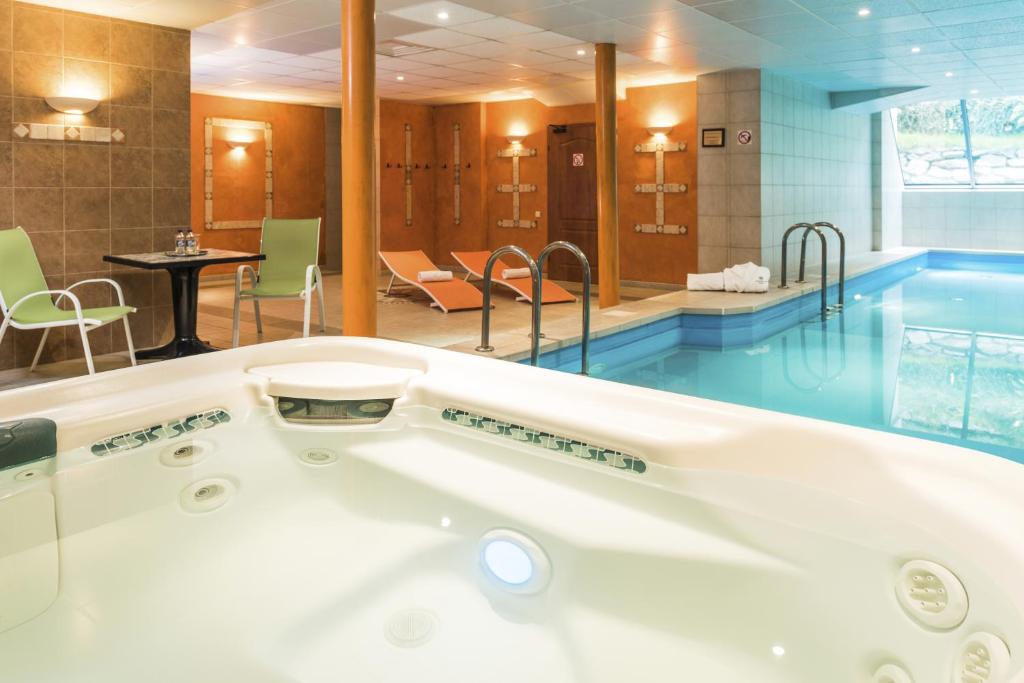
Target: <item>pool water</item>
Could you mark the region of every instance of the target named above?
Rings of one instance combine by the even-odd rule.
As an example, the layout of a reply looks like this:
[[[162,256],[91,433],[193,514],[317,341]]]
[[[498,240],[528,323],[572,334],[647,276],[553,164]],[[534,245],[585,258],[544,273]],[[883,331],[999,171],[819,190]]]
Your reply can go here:
[[[902,280],[871,290],[848,285],[846,310],[823,323],[820,318],[801,323],[752,344],[723,349],[682,344],[684,320],[675,325],[651,324],[650,334],[632,335],[636,340],[617,347],[612,336],[591,355],[592,375],[609,380],[942,441],[981,450],[1024,462],[1024,258],[987,261],[972,255],[952,260],[947,254]],[[557,368],[576,372],[579,361],[562,354]]]

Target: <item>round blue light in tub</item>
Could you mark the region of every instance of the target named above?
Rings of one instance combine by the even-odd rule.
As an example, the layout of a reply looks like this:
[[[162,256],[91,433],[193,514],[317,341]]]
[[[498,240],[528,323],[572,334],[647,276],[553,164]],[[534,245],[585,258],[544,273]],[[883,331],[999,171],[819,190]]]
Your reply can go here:
[[[519,532],[508,529],[495,529],[484,535],[479,543],[480,564],[486,576],[499,587],[509,592],[521,594],[532,594],[542,592],[551,580],[551,563],[546,553],[534,540]]]

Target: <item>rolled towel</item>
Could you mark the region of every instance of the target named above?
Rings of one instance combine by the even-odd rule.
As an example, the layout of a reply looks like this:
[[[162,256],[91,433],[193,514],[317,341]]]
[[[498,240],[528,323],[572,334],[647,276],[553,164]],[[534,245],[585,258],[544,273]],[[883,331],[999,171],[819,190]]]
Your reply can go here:
[[[765,293],[769,290],[770,273],[769,269],[750,262],[725,269],[723,274],[726,291],[750,293]]]
[[[694,291],[723,291],[725,288],[723,272],[717,272],[715,273],[693,274],[688,274],[687,279],[687,289]]]
[[[505,280],[514,279],[531,278],[531,269],[528,267],[523,267],[521,268],[508,268],[502,270],[501,277]]]
[[[418,272],[417,278],[420,283],[439,282],[451,281],[453,279],[453,275],[452,271],[435,270],[431,271],[422,271]]]

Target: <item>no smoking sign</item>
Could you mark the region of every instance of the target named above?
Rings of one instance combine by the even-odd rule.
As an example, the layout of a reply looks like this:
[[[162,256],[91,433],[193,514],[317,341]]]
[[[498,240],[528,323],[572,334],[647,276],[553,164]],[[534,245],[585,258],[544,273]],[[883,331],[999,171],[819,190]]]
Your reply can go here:
[[[737,142],[741,145],[747,145],[751,143],[753,136],[751,130],[740,130],[737,134]]]

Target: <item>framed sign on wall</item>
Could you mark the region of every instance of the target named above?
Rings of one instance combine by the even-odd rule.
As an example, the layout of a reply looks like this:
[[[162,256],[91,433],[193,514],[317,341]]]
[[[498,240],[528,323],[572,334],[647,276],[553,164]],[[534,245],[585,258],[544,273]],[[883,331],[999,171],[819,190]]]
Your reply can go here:
[[[702,147],[725,147],[725,128],[706,128],[702,130],[702,136],[701,141]]]

